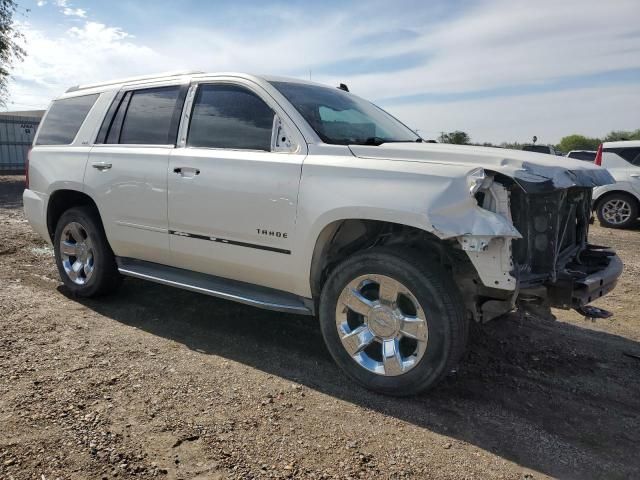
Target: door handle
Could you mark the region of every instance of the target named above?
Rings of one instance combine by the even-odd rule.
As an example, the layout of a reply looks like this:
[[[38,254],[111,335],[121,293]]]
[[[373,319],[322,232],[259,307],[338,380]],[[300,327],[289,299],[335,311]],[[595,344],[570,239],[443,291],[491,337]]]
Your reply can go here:
[[[107,170],[112,168],[112,164],[107,162],[94,162],[93,164],[92,162],[92,167],[97,169],[101,171]]]
[[[640,178],[640,174],[631,174],[629,175],[633,178]]]
[[[200,170],[195,168],[189,167],[177,167],[173,169],[173,172],[184,177],[185,176],[191,176],[198,175],[200,174]],[[193,174],[191,175],[188,174]]]

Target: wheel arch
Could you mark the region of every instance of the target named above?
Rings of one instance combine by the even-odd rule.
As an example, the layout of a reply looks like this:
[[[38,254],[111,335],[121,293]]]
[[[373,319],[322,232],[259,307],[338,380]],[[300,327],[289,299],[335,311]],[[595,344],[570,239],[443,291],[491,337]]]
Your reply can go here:
[[[640,199],[638,195],[634,192],[627,189],[620,188],[613,190],[608,190],[599,194],[597,198],[595,198],[593,204],[594,210],[597,210],[604,201],[608,198],[614,195],[623,195],[632,198],[635,202],[639,209],[640,207]]]
[[[63,213],[71,208],[79,206],[88,206],[95,210],[99,224],[103,227],[102,222],[97,205],[93,199],[85,193],[77,190],[69,189],[59,189],[50,194],[47,206],[46,215],[46,222],[48,234],[53,241],[56,227],[59,220]]]
[[[441,239],[431,232],[415,226],[384,220],[376,220],[364,218],[345,218],[334,220],[323,227],[316,238],[313,250],[309,272],[309,279],[311,291],[313,298],[318,298],[324,283],[335,266],[351,254],[379,245],[402,245],[422,251],[439,260],[455,258],[455,262],[468,260],[465,254],[460,255],[453,250],[454,241]]]

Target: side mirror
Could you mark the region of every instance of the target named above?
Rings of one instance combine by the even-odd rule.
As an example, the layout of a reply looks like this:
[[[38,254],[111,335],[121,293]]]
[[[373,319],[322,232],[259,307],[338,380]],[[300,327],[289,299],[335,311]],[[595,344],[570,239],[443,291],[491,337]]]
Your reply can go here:
[[[274,115],[272,134],[271,147],[271,152],[282,152],[291,153],[296,152],[298,148],[293,141],[287,130],[287,128],[278,115]]]

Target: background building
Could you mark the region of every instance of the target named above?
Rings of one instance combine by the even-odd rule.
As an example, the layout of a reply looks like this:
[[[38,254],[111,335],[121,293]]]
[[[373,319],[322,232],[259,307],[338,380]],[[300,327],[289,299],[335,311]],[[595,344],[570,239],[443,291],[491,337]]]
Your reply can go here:
[[[30,111],[16,111],[0,112],[0,173],[20,173],[24,172],[27,155],[29,149],[33,141],[35,134],[45,110],[32,110]]]

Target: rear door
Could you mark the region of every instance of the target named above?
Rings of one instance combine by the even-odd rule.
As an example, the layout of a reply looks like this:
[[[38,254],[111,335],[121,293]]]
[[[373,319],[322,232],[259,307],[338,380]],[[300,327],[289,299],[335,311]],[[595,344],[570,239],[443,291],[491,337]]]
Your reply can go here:
[[[603,149],[603,155],[602,166],[606,168],[618,182],[627,182],[640,196],[640,146],[635,147],[612,147]]]
[[[636,148],[631,148],[619,149],[621,150],[617,153],[626,160],[630,165],[628,172],[629,180],[632,187],[640,196],[640,147],[634,147]]]
[[[295,225],[298,191],[303,161],[306,155],[306,144],[279,105],[258,86],[248,81],[237,80],[195,83],[190,89],[180,136],[180,147],[171,152],[168,183],[170,243],[174,266],[285,290],[291,287],[288,263],[295,245]]]
[[[175,147],[180,117],[188,84],[164,84],[124,89],[117,94],[102,125],[95,144],[90,152],[85,177],[86,190],[95,200],[99,208],[108,239],[116,255],[161,263],[166,263],[169,256],[167,209],[167,171],[170,151]]]

